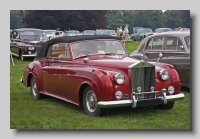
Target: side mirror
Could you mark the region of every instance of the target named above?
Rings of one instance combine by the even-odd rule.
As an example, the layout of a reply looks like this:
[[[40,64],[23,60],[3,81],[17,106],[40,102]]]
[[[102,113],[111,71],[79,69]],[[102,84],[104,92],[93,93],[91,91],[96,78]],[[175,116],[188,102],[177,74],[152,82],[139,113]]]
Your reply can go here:
[[[89,62],[89,59],[88,58],[84,58],[83,61],[85,64]]]

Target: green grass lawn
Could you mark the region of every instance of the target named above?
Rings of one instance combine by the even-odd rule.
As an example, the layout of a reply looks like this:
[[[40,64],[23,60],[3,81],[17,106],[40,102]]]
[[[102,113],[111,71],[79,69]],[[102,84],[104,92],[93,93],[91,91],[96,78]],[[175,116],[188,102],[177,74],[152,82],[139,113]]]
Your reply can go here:
[[[20,83],[20,79],[23,75],[24,68],[30,61],[21,62],[18,58],[14,58],[15,65],[13,67],[10,59],[10,69],[11,73],[10,78],[10,128],[13,129],[72,129],[122,129],[141,130],[145,129],[162,130],[162,129],[167,130],[188,130],[191,128],[190,113],[190,94],[189,90],[180,90],[187,96],[182,100],[176,101],[174,108],[171,110],[149,109],[139,108],[134,109],[130,108],[116,108],[110,109],[108,115],[101,117],[91,117],[85,114],[83,110],[77,106],[61,100],[47,96],[44,99],[38,100],[33,99],[30,93],[30,88],[26,88]],[[126,47],[129,53],[129,54],[136,49],[140,42],[127,42]]]

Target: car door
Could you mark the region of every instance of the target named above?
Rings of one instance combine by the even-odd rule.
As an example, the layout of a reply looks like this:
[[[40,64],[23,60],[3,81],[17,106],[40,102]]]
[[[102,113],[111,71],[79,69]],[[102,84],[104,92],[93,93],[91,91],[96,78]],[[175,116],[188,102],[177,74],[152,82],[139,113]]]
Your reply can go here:
[[[183,39],[179,37],[167,36],[166,37],[165,46],[163,52],[163,57],[160,61],[160,62],[172,64],[177,71],[181,79],[181,82],[186,82],[186,81],[190,75],[188,73],[190,65],[190,55],[186,50],[184,46],[184,44]]]
[[[52,95],[56,95],[55,96],[67,99],[67,92],[68,88],[67,83],[68,82],[67,78],[68,70],[68,66],[71,66],[72,64],[71,57],[66,54],[70,54],[66,51],[69,51],[68,47],[68,43],[57,43],[59,44],[54,44],[50,46],[47,53],[47,56],[44,61],[43,59],[42,66],[43,84],[44,91]]]

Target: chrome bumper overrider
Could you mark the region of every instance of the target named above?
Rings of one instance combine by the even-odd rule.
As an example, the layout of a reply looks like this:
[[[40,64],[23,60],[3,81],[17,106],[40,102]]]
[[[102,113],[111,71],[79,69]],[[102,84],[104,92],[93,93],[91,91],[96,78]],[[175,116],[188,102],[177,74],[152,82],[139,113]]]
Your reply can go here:
[[[159,92],[162,93],[162,96],[158,98],[145,99],[139,100],[136,99],[135,94],[139,94],[137,93],[132,93],[132,99],[130,100],[124,100],[108,101],[101,101],[97,103],[99,104],[97,104],[99,108],[108,108],[117,107],[128,106],[132,106],[132,108],[134,108],[142,106],[147,106],[163,104],[167,104],[167,102],[172,101],[174,101],[179,100],[184,98],[186,96],[182,93],[176,94],[174,95],[166,96],[166,92]],[[145,93],[146,92],[142,93],[145,94]]]

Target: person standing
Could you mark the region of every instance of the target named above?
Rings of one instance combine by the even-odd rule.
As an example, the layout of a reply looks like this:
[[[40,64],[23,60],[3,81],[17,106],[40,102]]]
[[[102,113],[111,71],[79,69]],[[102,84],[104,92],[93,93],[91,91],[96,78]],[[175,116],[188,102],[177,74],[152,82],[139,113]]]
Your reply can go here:
[[[127,24],[124,29],[124,38],[126,42],[128,39],[128,35],[129,31],[128,28],[128,24]]]
[[[119,27],[117,27],[116,34],[117,37],[120,37]]]
[[[121,40],[123,35],[122,27],[121,25],[119,29],[120,36]]]

